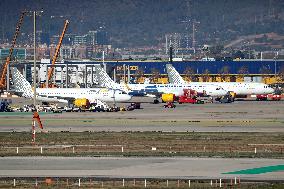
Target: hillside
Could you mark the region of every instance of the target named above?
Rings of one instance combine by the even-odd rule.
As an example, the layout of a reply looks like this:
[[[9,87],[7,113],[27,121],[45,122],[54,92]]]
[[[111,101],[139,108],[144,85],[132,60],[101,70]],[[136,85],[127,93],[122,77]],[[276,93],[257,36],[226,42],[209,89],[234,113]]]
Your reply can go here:
[[[58,34],[63,25],[63,20],[67,18],[71,21],[68,31],[71,33],[83,34],[90,30],[97,29],[100,25],[105,25],[111,37],[111,41],[114,46],[121,47],[132,47],[156,45],[165,41],[164,36],[167,33],[179,32],[180,33],[191,33],[192,29],[191,25],[193,20],[200,22],[197,26],[197,31],[196,35],[198,44],[210,44],[214,43],[225,44],[230,41],[238,39],[240,36],[253,35],[273,32],[281,36],[284,36],[284,1],[278,0],[243,0],[239,1],[229,0],[205,0],[201,1],[183,0],[176,1],[168,0],[107,0],[103,1],[99,0],[48,0],[27,0],[23,1],[19,0],[0,0],[0,10],[1,18],[0,22],[1,38],[10,37],[13,33],[20,10],[44,9],[44,14],[38,19],[38,29],[51,34]],[[23,31],[28,33],[32,31],[32,18],[27,18],[23,27]]]

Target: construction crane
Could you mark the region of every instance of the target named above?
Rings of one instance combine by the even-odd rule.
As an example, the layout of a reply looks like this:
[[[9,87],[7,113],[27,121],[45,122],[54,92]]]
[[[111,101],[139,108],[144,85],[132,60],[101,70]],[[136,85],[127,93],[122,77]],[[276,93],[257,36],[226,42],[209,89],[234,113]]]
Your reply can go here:
[[[62,42],[63,39],[68,26],[69,22],[68,20],[65,20],[65,22],[63,30],[58,42],[55,53],[53,57],[50,69],[48,71],[47,79],[46,83],[43,83],[41,87],[44,88],[52,88],[57,87],[51,82],[54,70],[54,66],[59,54],[59,52]]]
[[[8,66],[12,57],[13,52],[16,42],[19,32],[20,34],[20,29],[23,22],[24,17],[27,12],[26,11],[22,11],[20,17],[20,18],[17,24],[15,33],[14,34],[11,47],[10,46],[9,54],[3,67],[1,75],[0,86],[0,91],[3,91],[6,87],[6,76],[7,72]]]

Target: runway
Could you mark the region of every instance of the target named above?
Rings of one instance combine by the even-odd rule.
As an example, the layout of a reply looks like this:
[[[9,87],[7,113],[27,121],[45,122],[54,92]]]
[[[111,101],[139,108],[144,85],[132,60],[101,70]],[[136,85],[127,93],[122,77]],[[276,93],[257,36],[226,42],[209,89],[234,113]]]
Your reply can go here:
[[[284,180],[284,170],[279,170],[275,172],[270,172],[254,174],[224,174],[224,173],[267,166],[272,166],[279,165],[284,166],[284,159],[250,159],[246,158],[240,159],[212,158],[197,158],[177,157],[173,158],[151,157],[134,157],[130,158],[126,157],[0,157],[0,176],[3,177],[96,177],[119,178],[157,178],[180,179],[209,179],[230,178],[239,177],[244,180]]]

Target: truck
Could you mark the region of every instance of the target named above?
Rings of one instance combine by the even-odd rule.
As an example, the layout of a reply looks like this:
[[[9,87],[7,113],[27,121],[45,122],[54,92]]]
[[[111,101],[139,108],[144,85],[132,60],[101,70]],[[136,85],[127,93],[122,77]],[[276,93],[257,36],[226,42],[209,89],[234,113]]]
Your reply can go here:
[[[280,101],[281,99],[281,95],[277,94],[262,94],[260,95],[256,95],[256,100],[259,101],[265,101],[269,100],[274,101]]]
[[[163,106],[166,108],[175,108],[174,102],[178,102],[180,104],[184,103],[199,104],[204,104],[204,101],[197,99],[197,95],[198,95],[196,91],[195,90],[187,89],[183,89],[183,95],[179,96],[178,97],[173,94],[163,94],[162,97],[162,101],[167,103],[167,104]]]
[[[0,112],[11,112],[14,111],[10,108],[9,104],[11,104],[5,99],[4,101],[3,98],[0,102]]]
[[[178,103],[180,104],[184,103],[199,104],[204,104],[204,101],[197,99],[197,92],[193,90],[189,89],[185,89],[183,90],[184,94],[178,98]]]

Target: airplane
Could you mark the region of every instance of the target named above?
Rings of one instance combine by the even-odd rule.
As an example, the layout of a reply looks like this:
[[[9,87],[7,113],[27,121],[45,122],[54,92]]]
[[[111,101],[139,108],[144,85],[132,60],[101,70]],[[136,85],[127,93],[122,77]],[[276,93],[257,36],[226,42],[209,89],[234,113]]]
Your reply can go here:
[[[84,98],[88,99],[90,103],[98,103],[103,104],[106,102],[121,102],[128,101],[133,97],[120,90],[116,90],[104,88],[36,88],[36,99],[41,100],[47,102],[60,102],[69,103],[75,100],[80,98]],[[17,68],[12,67],[11,70],[15,93],[23,97],[28,98],[34,98],[34,92],[30,84],[26,79],[19,71]]]
[[[270,87],[266,84],[262,83],[240,82],[186,82],[172,65],[173,64],[166,64],[166,69],[168,74],[169,82],[173,84],[186,84],[199,85],[197,84],[204,85],[213,85],[211,84],[217,85],[221,87],[225,90],[229,92],[233,92],[237,95],[241,95],[264,94],[269,94],[274,92],[274,89]]]
[[[127,94],[135,96],[146,96],[155,97],[156,99],[154,102],[157,102],[157,100],[162,94],[173,94],[178,97],[184,94],[184,89],[190,89],[194,90],[200,95],[219,97],[224,95],[228,92],[221,87],[217,85],[203,85],[199,83],[195,84],[196,85],[188,84],[134,84],[119,84],[114,82],[100,65],[98,64],[99,65],[95,65],[95,66],[98,82],[100,86],[114,89],[118,89],[126,92]]]

